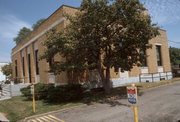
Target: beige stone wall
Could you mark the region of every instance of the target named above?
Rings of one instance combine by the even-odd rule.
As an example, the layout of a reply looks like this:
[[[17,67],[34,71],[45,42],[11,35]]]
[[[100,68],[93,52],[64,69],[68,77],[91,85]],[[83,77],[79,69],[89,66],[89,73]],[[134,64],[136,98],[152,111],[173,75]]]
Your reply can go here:
[[[17,54],[12,57],[13,73],[13,78],[15,78],[22,80],[21,77],[22,79],[22,69],[21,64],[22,66],[22,60],[19,59],[21,59],[20,56],[21,58],[20,53],[19,51],[18,53],[15,53]],[[15,62],[17,59],[17,68],[18,74],[17,72],[17,76],[16,78],[15,68]]]
[[[146,50],[147,60],[147,66],[149,73],[158,73],[158,68],[156,52],[156,45],[160,45],[161,46],[161,50],[162,66],[160,67],[163,67],[163,72],[171,72],[170,60],[169,53],[168,42],[167,38],[166,31],[162,30],[159,30],[159,31],[161,35],[157,37],[150,40],[149,43],[150,44],[152,45],[152,48]],[[133,69],[132,68],[130,72],[129,70],[129,77],[138,77],[141,72],[141,67],[134,66]],[[111,69],[111,78],[120,78],[119,73],[118,74],[113,72],[115,70]]]
[[[169,54],[168,41],[166,35],[166,31],[161,30],[159,31],[161,35],[149,41],[150,44],[152,44],[152,49],[148,49],[147,51],[147,55],[150,55],[147,57],[148,63],[148,68],[150,73],[154,73],[158,72],[157,56],[156,55],[156,45],[160,45],[161,47],[161,54],[162,62],[162,66],[164,70],[164,72],[169,72],[171,71],[170,62]]]
[[[43,23],[29,35],[26,39],[22,41],[12,49],[12,53],[16,53],[12,55],[13,69],[13,76],[15,79],[15,60],[17,60],[18,72],[18,78],[20,79],[24,79],[25,84],[26,83],[29,82],[29,76],[28,63],[27,52],[27,48],[29,48],[31,57],[31,76],[32,82],[36,82],[35,81],[37,78],[36,74],[35,57],[34,46],[34,42],[26,46],[22,49],[21,48],[25,45],[32,39],[40,34],[49,27],[55,23],[64,16],[64,12],[65,13],[73,15],[77,10],[77,9],[64,6],[62,6],[57,10],[50,16],[49,16],[47,20]],[[48,83],[49,80],[48,75],[49,67],[48,63],[44,60],[40,60],[42,61],[39,61],[39,70],[40,82],[47,83]],[[46,39],[46,35],[45,34],[34,41],[36,42],[37,40],[39,44],[38,48],[39,52],[38,51],[40,57],[43,53],[45,49],[44,45],[43,44]],[[58,83],[64,83],[68,81],[67,77],[65,72],[58,75],[56,79]],[[56,26],[54,27],[59,31],[63,31],[65,27],[65,24],[66,23],[62,22]],[[20,52],[22,52],[24,57],[25,67],[25,76],[23,76],[22,67],[22,57]],[[57,60],[65,60],[58,56]]]

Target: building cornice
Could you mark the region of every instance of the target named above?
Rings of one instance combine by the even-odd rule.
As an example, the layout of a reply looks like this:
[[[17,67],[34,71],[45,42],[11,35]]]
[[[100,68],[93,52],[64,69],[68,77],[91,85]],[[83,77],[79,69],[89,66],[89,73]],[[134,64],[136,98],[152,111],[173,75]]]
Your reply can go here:
[[[59,24],[65,20],[65,17],[64,17],[60,18],[60,19],[56,21],[46,29],[39,34],[34,37],[25,44],[20,48],[18,50],[11,53],[11,56],[15,55],[15,54],[23,49],[29,45],[34,42],[39,38],[45,34],[46,32]]]

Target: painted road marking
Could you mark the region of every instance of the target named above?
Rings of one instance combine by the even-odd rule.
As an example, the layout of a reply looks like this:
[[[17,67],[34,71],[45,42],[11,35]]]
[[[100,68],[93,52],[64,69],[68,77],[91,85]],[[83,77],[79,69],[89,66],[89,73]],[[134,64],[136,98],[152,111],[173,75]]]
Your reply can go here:
[[[64,122],[65,122],[65,121],[55,117],[56,116],[48,115],[50,117],[59,121]]]
[[[43,117],[39,117],[39,119],[44,121],[49,122],[49,120],[45,119],[44,116]]]
[[[35,119],[39,121],[37,122],[45,122],[43,121],[38,118]]]
[[[45,115],[47,116],[43,116],[31,119],[30,119],[25,122],[65,122],[65,121],[58,118],[52,115]]]
[[[43,117],[51,121],[53,121],[55,120],[49,117],[45,116]]]
[[[31,122],[37,122],[35,120],[31,120]]]

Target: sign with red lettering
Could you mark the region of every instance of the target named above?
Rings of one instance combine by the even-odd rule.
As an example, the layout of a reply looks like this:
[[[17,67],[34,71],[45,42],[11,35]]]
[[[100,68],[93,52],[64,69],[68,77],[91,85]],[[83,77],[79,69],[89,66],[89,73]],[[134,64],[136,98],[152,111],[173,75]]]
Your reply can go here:
[[[136,104],[137,102],[137,88],[135,87],[127,87],[127,93],[128,101],[132,104]]]

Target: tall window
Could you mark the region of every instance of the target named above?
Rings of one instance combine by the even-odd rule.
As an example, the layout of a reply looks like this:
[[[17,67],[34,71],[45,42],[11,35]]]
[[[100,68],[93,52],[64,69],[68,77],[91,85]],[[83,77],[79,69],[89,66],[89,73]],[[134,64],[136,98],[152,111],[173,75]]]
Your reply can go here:
[[[157,45],[156,47],[156,51],[157,61],[158,66],[162,66],[162,62],[161,51],[161,46]]]
[[[140,52],[143,57],[141,64],[142,64],[142,67],[147,67],[147,61],[146,54],[146,50],[145,49],[141,49]]]
[[[38,54],[38,50],[35,50],[35,57],[36,69],[36,74],[39,75],[39,61]]]
[[[31,83],[32,82],[31,75],[31,57],[29,53],[28,56],[28,65],[29,77],[29,82]]]
[[[18,77],[18,73],[17,64],[17,60],[15,60],[15,76]]]
[[[22,66],[23,72],[23,76],[25,76],[25,64],[24,57],[22,57]]]

